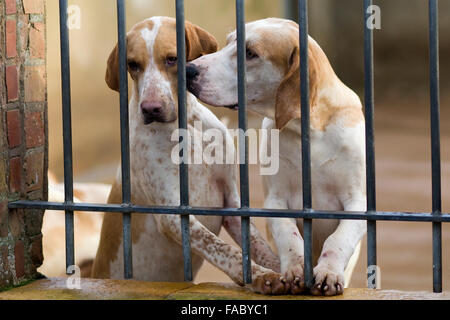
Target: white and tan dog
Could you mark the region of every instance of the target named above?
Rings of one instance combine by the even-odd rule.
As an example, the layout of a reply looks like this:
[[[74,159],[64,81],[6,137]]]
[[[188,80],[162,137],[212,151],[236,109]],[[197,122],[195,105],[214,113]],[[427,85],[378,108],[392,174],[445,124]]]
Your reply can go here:
[[[141,205],[176,206],[180,205],[179,192],[179,166],[170,158],[178,144],[178,138],[174,140],[173,135],[178,128],[177,113],[177,64],[176,23],[174,19],[165,17],[153,17],[135,25],[127,35],[127,53],[128,69],[134,84],[129,104],[130,124],[131,187],[133,203]],[[131,223],[133,248],[133,274],[135,279],[150,281],[184,281],[180,217],[176,215],[133,214]],[[242,255],[239,249],[224,242],[217,235],[223,225],[238,244],[240,240],[240,217],[191,216],[190,221],[193,275],[197,273],[204,259],[216,266],[238,284],[242,285]],[[189,168],[189,191],[190,205],[200,207],[237,207],[239,203],[236,181],[237,166],[228,164],[191,164]],[[99,247],[93,269],[93,278],[123,278],[122,214],[106,213],[104,219]],[[253,282],[252,289],[258,292],[270,294],[281,294],[289,291],[289,285],[280,274],[268,269],[279,269],[279,260],[252,225],[251,231],[252,258],[266,268],[254,263],[252,270]],[[234,150],[233,141],[226,128],[207,108],[201,105],[193,95],[188,93],[187,100],[188,129],[192,137],[197,133],[193,121],[201,121],[203,129],[216,128],[224,134],[224,149]],[[186,48],[188,61],[216,51],[217,43],[213,36],[197,26],[186,22]],[[105,81],[112,90],[119,90],[117,45],[109,57]],[[119,174],[109,197],[108,203],[121,203],[121,183]]]
[[[277,174],[263,177],[265,188],[265,207],[280,209],[302,209],[301,170],[301,148],[299,52],[299,26],[290,20],[270,18],[253,22],[246,25],[247,96],[249,109],[265,117],[261,126],[266,129],[280,129],[279,158],[279,170]],[[324,53],[316,42],[309,36],[309,81],[311,126],[310,131],[313,208],[325,210],[366,211],[364,137],[365,133],[361,102],[356,94],[339,80]],[[366,231],[365,221],[335,220],[313,220],[313,257],[315,282],[311,292],[316,295],[330,295],[341,294],[350,276],[344,277],[344,270],[350,275],[359,253],[359,243]],[[201,57],[187,65],[188,89],[202,101],[215,106],[237,107],[237,89],[236,32],[228,36],[226,47],[215,53]],[[304,291],[304,264],[302,230],[302,220],[275,218],[267,220],[281,260],[281,273],[296,284],[291,288],[294,294]],[[272,147],[269,139],[261,139],[261,152],[267,155],[267,149]]]

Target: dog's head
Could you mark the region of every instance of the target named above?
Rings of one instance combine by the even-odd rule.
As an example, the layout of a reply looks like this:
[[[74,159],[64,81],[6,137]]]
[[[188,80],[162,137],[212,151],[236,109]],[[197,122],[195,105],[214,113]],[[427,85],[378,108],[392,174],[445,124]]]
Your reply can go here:
[[[133,96],[138,104],[143,123],[148,125],[154,121],[161,122],[174,122],[177,118],[177,56],[176,33],[176,19],[165,17],[153,17],[137,24],[127,33],[127,61],[128,71],[134,82]],[[185,26],[186,52],[186,60],[190,61],[203,55],[215,52],[217,48],[217,42],[213,36],[201,28],[187,21]],[[118,46],[116,45],[108,59],[105,79],[108,86],[115,91],[119,91],[119,69]]]
[[[284,128],[291,119],[300,118],[299,26],[293,21],[282,19],[270,18],[246,24],[246,38],[247,102],[250,110],[275,120],[278,129]],[[202,101],[215,106],[223,106],[236,109],[238,104],[237,87],[237,51],[236,32],[232,32],[227,39],[227,45],[221,50],[215,53],[201,57],[187,65],[188,89]],[[309,94],[311,108],[317,101],[317,90],[326,77],[326,72],[333,72],[325,55],[316,42],[309,38]],[[328,68],[325,72],[324,68]]]

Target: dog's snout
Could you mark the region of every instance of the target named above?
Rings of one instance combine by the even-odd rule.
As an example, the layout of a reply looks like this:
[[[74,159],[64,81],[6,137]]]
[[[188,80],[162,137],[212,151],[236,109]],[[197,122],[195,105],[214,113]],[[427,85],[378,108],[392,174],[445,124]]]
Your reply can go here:
[[[200,73],[198,69],[194,64],[190,63],[189,62],[186,66],[186,67],[187,89],[193,94],[198,97],[200,90],[199,86],[196,82]]]
[[[198,77],[199,73],[198,69],[197,68],[194,64],[190,63],[186,65],[186,74],[187,80],[194,80]]]
[[[163,111],[163,107],[161,103],[149,102],[145,101],[141,103],[141,110],[144,118],[144,122],[145,124],[149,124],[160,117],[161,117]]]

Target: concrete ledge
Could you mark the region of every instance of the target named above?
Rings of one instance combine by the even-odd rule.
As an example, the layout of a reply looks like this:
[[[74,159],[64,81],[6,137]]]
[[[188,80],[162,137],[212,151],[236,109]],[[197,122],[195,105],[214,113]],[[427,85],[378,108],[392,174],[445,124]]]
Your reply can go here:
[[[390,290],[374,290],[354,288],[346,289],[344,295],[333,297],[316,297],[307,295],[293,296],[266,296],[252,293],[247,289],[233,284],[211,283],[202,283],[198,284],[188,283],[145,282],[130,280],[109,280],[81,279],[81,289],[67,289],[65,278],[52,278],[35,281],[24,286],[16,288],[0,293],[0,300],[106,300],[110,299],[119,300],[260,300],[264,299],[289,300],[309,300],[316,299],[321,300],[325,299],[340,300],[396,300],[427,299],[450,300],[450,291],[439,294],[428,292],[406,292]]]

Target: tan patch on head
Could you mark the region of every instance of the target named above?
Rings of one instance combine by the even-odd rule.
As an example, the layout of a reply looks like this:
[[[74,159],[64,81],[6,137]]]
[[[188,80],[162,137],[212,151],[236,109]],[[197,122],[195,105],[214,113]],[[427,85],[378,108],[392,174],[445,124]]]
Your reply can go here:
[[[145,41],[140,35],[140,31],[144,28],[152,29],[154,25],[153,21],[147,20],[134,26],[127,35],[127,62],[135,61],[141,64],[145,68],[149,60],[147,47]],[[116,44],[109,57],[107,63],[107,68],[105,76],[105,80],[109,88],[118,92],[119,88],[119,61],[118,44]]]
[[[301,118],[300,103],[300,76],[299,39],[298,26],[295,22],[276,19],[267,19],[268,24],[254,30],[258,35],[249,41],[248,46],[263,59],[267,59],[285,75],[278,89],[276,97],[275,114],[276,127],[281,130],[293,119]],[[326,55],[315,41],[309,38],[308,43],[309,85],[309,102],[311,122],[312,127],[322,130],[332,121],[345,117],[344,122],[348,126],[352,126],[363,120],[360,104],[333,105],[330,100],[321,100],[320,91],[326,87],[341,86],[346,89],[334,90],[335,95],[349,95],[349,90],[339,80],[335,74]]]

